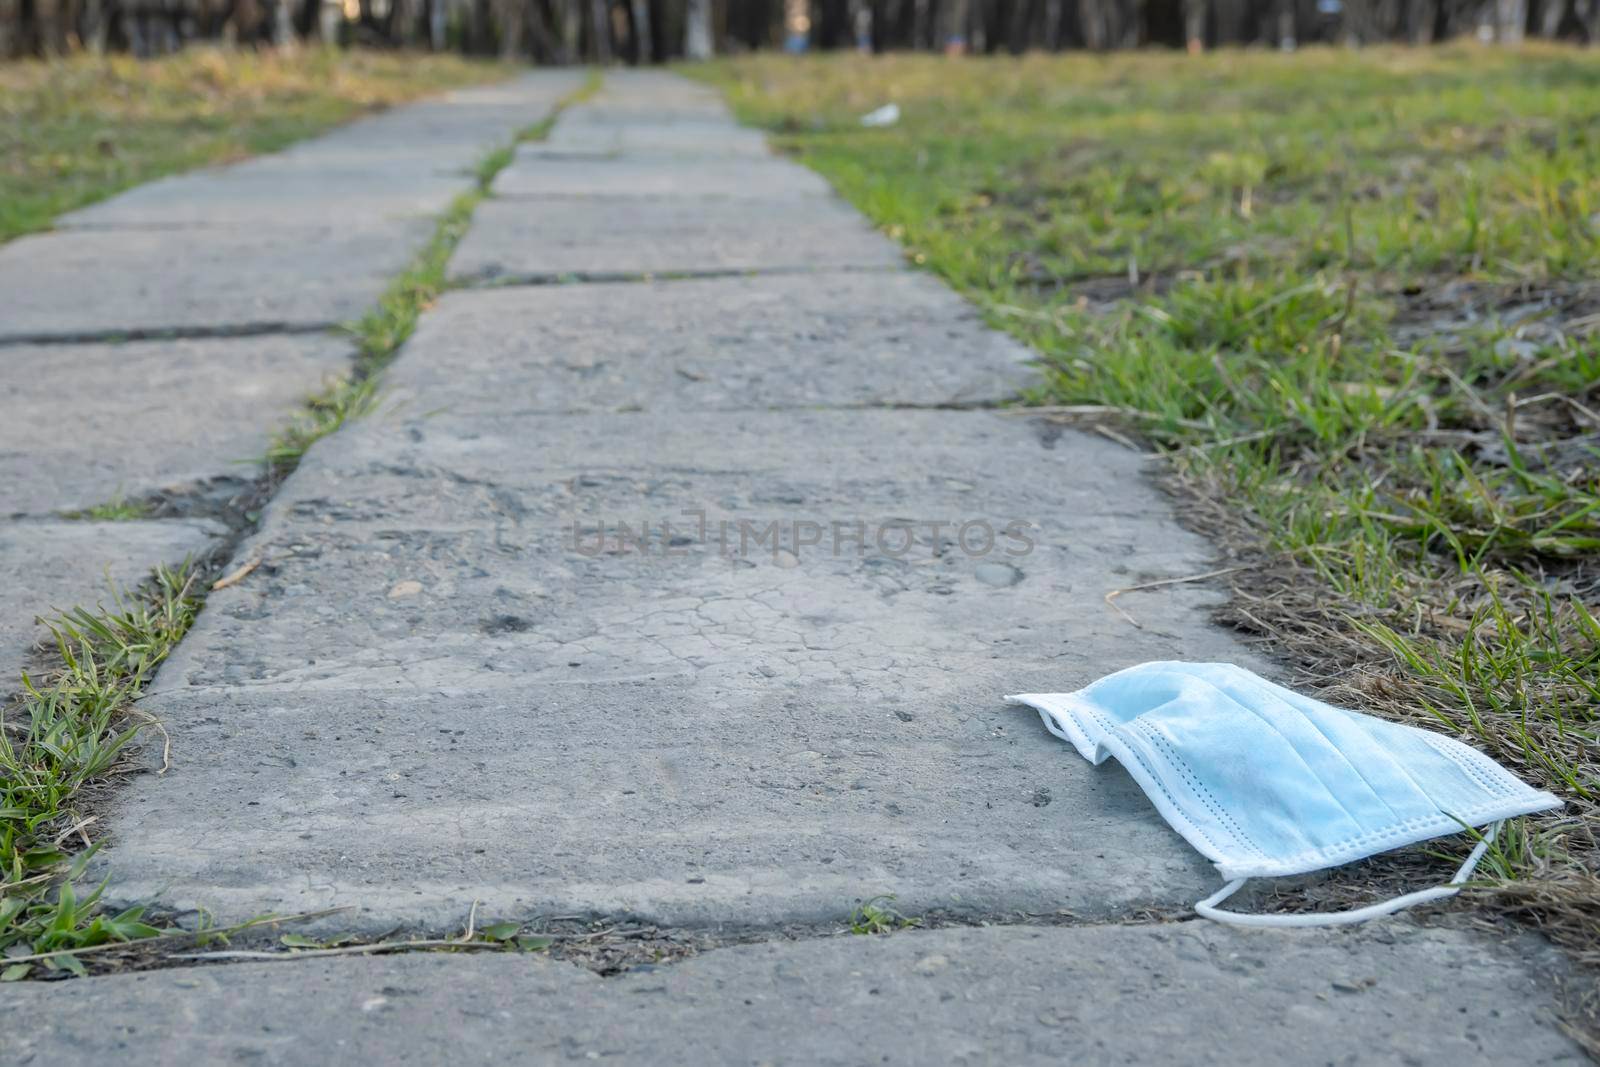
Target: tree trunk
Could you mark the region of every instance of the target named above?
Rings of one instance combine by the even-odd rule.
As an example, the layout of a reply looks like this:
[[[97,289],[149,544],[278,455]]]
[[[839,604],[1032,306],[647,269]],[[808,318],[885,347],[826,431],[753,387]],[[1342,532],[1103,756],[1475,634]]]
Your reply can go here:
[[[652,33],[648,0],[630,0],[630,16],[632,60],[637,65],[645,65],[654,61]]]
[[[1197,54],[1205,50],[1206,24],[1208,12],[1208,0],[1183,0],[1184,46],[1190,53]]]
[[[821,49],[835,49],[847,46],[851,32],[850,6],[848,0],[820,0],[815,6],[818,16],[813,29],[813,39]]]
[[[1433,38],[1434,23],[1436,19],[1435,4],[1436,0],[1407,0],[1406,9],[1406,24],[1407,38],[1410,44],[1417,46],[1430,44]]]
[[[607,64],[612,59],[611,32],[607,0],[590,0],[589,6],[591,46],[590,52],[596,63]]]
[[[105,52],[109,33],[110,19],[104,0],[87,0],[85,19],[84,45],[91,54],[98,56]],[[6,55],[4,44],[0,40],[0,59]],[[0,5],[0,20],[5,19],[4,8]],[[0,25],[0,38],[5,34],[5,28]]]
[[[713,44],[711,20],[711,0],[686,0],[685,24],[685,56],[692,60],[703,60],[711,58],[713,54]]]
[[[566,63],[575,63],[580,61],[581,29],[581,21],[579,7],[580,0],[561,0],[559,12],[560,30],[562,45],[561,62]]]
[[[1524,39],[1527,13],[1525,0],[1495,0],[1495,36],[1499,43],[1510,45],[1520,45]]]
[[[1215,0],[1210,5],[1214,44],[1218,46],[1233,45],[1243,43],[1244,19],[1244,0]]]
[[[1043,34],[1042,45],[1051,52],[1059,50],[1062,44],[1062,35],[1064,0],[1045,0],[1043,20]]]
[[[429,30],[430,46],[434,52],[443,52],[447,45],[447,0],[431,0],[429,11]]]
[[[494,7],[494,19],[498,36],[499,56],[502,61],[509,62],[515,60],[522,52],[524,32],[524,7],[526,0],[496,0]]]
[[[968,45],[969,0],[943,0],[938,11],[939,24],[937,31],[937,45],[948,51],[964,51]]]
[[[1537,15],[1538,34],[1545,39],[1555,39],[1558,35],[1568,4],[1568,0],[1539,0]]]
[[[291,5],[291,0],[275,0],[272,27],[272,43],[276,48],[291,48],[295,42]]]

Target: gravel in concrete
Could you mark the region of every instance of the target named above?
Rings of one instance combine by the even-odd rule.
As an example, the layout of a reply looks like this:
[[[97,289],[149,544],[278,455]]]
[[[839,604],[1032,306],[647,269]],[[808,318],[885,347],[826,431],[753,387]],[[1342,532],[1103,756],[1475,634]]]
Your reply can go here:
[[[707,410],[889,406],[966,406],[1007,401],[1036,380],[1032,352],[985,326],[976,310],[933,278],[914,272],[830,272],[794,275],[503,289],[448,294],[421,322],[406,357],[385,380],[393,396],[433,409],[446,405],[455,413]]]
[[[46,628],[36,623],[35,618],[111,600],[110,583],[127,590],[144,581],[158,564],[176,565],[207,553],[225,531],[219,525],[207,521],[51,522],[0,522],[0,698],[20,689],[19,672],[31,662],[30,649],[50,636]]]
[[[808,198],[801,204],[748,199],[665,198],[492,199],[479,206],[474,225],[452,259],[450,270],[456,280],[479,283],[557,280],[573,276],[592,279],[649,274],[684,274],[848,268],[888,269],[903,265],[902,251],[845,204],[831,199]]]
[[[1561,967],[1546,947],[1490,943],[1460,931],[1424,930],[1393,921],[1359,932],[1241,932],[1204,924],[1125,927],[962,929],[770,943],[715,950],[684,962],[608,978],[539,957],[420,955],[194,968],[8,988],[8,1006],[43,1025],[0,1030],[0,1060],[23,1067],[116,1063],[130,1067],[185,1062],[281,1064],[364,1063],[700,1063],[777,1065],[1155,1063],[1273,1067],[1286,1063],[1459,1065],[1480,1064],[1579,1065],[1585,1058],[1541,1004],[1544,971]]]
[[[222,478],[248,479],[257,475],[272,429],[301,408],[304,397],[350,369],[350,342],[328,335],[278,335],[115,344],[64,344],[11,347],[3,355],[6,371],[0,385],[0,447],[0,514],[41,514],[73,510]]]

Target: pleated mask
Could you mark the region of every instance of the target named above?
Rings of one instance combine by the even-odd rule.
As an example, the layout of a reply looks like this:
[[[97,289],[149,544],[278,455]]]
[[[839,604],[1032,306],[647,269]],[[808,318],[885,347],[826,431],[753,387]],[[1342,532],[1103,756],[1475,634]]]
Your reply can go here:
[[[1176,831],[1217,866],[1227,885],[1195,907],[1206,917],[1246,925],[1319,925],[1360,921],[1459,891],[1503,819],[1561,806],[1555,795],[1533,789],[1480,752],[1443,735],[1337,708],[1286,689],[1231,663],[1151,662],[1119,671],[1071,694],[1019,694],[1006,700],[1037,709],[1047,729],[1097,766],[1111,755],[1129,772]],[[1216,907],[1251,878],[1286,876],[1321,870],[1417,842],[1478,827],[1491,827],[1450,883],[1349,912],[1287,915],[1247,915]]]

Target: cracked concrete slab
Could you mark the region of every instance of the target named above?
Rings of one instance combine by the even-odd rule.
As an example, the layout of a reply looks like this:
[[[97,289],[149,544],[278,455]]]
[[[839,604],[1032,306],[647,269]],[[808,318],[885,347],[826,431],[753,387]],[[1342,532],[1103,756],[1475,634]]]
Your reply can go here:
[[[43,1025],[0,1030],[0,1058],[19,1067],[192,1062],[572,1063],[919,1064],[1183,1063],[1221,1066],[1346,1063],[1579,1065],[1586,1059],[1542,1003],[1561,964],[1549,949],[1525,940],[1509,947],[1457,930],[1430,930],[1391,920],[1359,932],[1245,932],[1197,923],[1164,926],[958,929],[745,945],[604,979],[570,964],[519,955],[416,955],[187,968],[8,988],[8,1004]]]
[[[19,675],[30,659],[30,649],[50,635],[35,619],[82,606],[91,607],[110,598],[109,582],[128,590],[144,581],[158,564],[175,565],[207,553],[226,530],[216,523],[198,520],[121,522],[0,522],[0,680],[0,698],[20,689]]]
[[[528,287],[450,293],[422,320],[402,359],[385,381],[388,392],[399,401],[464,413],[694,410],[882,406],[967,406],[1007,401],[1037,380],[1031,351],[985,326],[977,311],[929,275],[911,272],[867,273],[830,272],[780,277],[741,277],[660,282]]]
[[[451,261],[451,276],[461,282],[553,280],[572,275],[593,278],[655,274],[806,270],[844,267],[887,269],[903,266],[903,251],[840,201],[810,197],[802,205],[749,199],[706,200],[679,198],[566,199],[542,200],[488,200],[479,206],[474,224]]]
[[[202,332],[259,332],[288,329],[328,328],[356,318],[366,311],[434,231],[431,220],[417,219],[371,225],[281,229],[207,228],[61,231],[24,237],[0,247],[0,292],[6,293],[6,314],[0,324],[0,343]]]
[[[0,389],[0,453],[0,515],[22,512],[36,515],[79,509],[217,478],[254,478],[273,430],[301,407],[304,397],[350,369],[353,350],[349,341],[331,336],[282,335],[112,344],[62,344],[12,347],[3,354],[7,372]]]

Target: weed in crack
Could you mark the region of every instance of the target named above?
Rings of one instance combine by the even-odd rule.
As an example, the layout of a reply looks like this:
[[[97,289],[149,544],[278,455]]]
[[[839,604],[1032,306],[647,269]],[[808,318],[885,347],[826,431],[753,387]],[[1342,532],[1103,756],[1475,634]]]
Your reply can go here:
[[[851,934],[864,935],[885,934],[901,929],[915,928],[923,924],[921,919],[908,917],[894,907],[894,897],[891,893],[873,897],[860,904],[851,914],[848,924]]]
[[[88,841],[85,821],[74,804],[88,785],[123,770],[123,755],[142,723],[151,721],[133,706],[154,673],[192,623],[199,606],[194,569],[158,569],[152,587],[143,595],[127,596],[113,590],[113,606],[92,611],[81,607],[47,623],[61,658],[61,669],[39,680],[24,675],[22,696],[0,715],[0,956],[14,960],[0,974],[7,981],[29,976],[37,965],[14,957],[148,937],[156,932],[137,907],[111,917],[98,911],[99,888],[80,898],[74,886],[94,848],[92,844],[72,860],[70,841]],[[82,974],[83,966],[71,955],[47,958],[37,966]]]
[[[151,517],[154,509],[147,500],[130,500],[119,494],[109,501],[79,510],[64,512],[61,517],[71,520],[104,522],[137,521]]]

